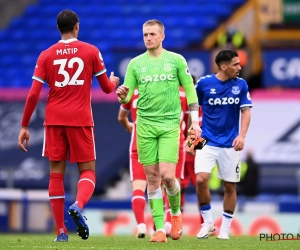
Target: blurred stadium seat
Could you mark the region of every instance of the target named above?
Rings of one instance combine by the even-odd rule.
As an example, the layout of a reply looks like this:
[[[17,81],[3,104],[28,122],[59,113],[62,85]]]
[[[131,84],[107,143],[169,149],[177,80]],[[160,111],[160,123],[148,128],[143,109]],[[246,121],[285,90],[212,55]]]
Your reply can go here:
[[[96,0],[91,2],[87,5],[84,0],[74,0],[71,5],[69,0],[61,0],[58,5],[53,5],[53,0],[40,0],[36,4],[28,6],[20,17],[14,18],[6,28],[0,32],[0,52],[6,52],[0,59],[0,67],[12,71],[10,67],[14,67],[13,62],[18,62],[18,68],[32,66],[32,71],[39,53],[60,39],[59,34],[55,27],[57,14],[63,9],[69,8],[78,13],[80,20],[80,28],[79,39],[95,44],[99,47],[105,59],[108,70],[112,69],[114,64],[113,55],[113,49],[142,49],[144,45],[142,41],[142,25],[146,20],[155,18],[160,20],[166,25],[166,32],[165,47],[168,49],[184,48],[196,43],[200,44],[207,34],[217,28],[219,24],[230,16],[235,9],[245,2],[245,0],[217,0],[213,2],[209,0],[186,1],[180,0],[174,0],[170,6],[169,1],[157,0],[148,3],[141,0],[135,0],[130,2],[123,0],[117,0],[113,2],[106,0]],[[28,75],[17,76],[13,74],[9,74],[11,78],[0,80],[0,87],[10,87],[20,82],[16,77],[28,77]],[[25,87],[30,87],[31,81],[25,80],[20,86]],[[2,78],[8,76],[2,74]],[[14,46],[10,44],[16,42]],[[221,8],[219,4],[223,4]]]

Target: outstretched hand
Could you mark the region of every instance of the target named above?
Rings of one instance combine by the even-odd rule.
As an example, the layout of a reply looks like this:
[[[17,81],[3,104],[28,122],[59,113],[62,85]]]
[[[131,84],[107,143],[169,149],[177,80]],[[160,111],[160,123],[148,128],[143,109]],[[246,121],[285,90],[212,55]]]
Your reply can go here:
[[[29,144],[30,134],[27,127],[21,127],[18,139],[18,145],[19,147],[22,151],[27,152],[27,150],[24,145],[24,141],[26,141],[26,146],[29,147]]]
[[[110,77],[109,76],[110,81],[117,83],[116,84],[116,86],[118,86],[120,81],[119,77],[115,76],[114,77],[114,72],[111,72]]]
[[[122,100],[126,99],[127,96],[129,92],[129,87],[122,85],[118,87],[116,91],[117,96]]]

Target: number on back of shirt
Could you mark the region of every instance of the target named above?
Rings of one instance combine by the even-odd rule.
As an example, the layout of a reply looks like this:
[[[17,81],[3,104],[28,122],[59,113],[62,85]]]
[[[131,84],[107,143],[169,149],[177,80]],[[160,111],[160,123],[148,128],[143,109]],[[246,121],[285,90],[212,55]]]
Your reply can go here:
[[[62,59],[54,60],[54,65],[60,65],[58,73],[64,76],[64,80],[61,82],[55,81],[55,86],[60,87],[64,87],[68,85],[82,85],[84,84],[84,80],[79,80],[78,78],[83,70],[84,68],[84,63],[82,59],[78,57],[74,57],[68,61],[68,59]],[[78,68],[72,78],[70,78],[70,76],[68,72],[67,73],[66,68],[73,68],[73,67],[76,62],[78,64]]]

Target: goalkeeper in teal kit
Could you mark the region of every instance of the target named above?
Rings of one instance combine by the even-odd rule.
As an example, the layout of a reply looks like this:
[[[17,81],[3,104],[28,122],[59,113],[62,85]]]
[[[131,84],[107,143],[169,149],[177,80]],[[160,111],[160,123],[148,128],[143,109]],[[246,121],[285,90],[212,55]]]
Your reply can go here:
[[[193,131],[196,130],[196,137],[200,137],[201,131],[198,121],[198,101],[192,78],[189,71],[186,60],[180,55],[163,49],[162,42],[165,37],[164,30],[164,26],[159,20],[149,20],[143,24],[143,31],[144,41],[147,51],[131,60],[127,69],[124,84],[118,88],[116,92],[120,103],[125,103],[129,102],[136,87],[138,88],[139,96],[137,107],[137,144],[139,161],[143,164],[147,179],[148,185],[147,190],[151,213],[156,227],[156,231],[150,240],[152,242],[167,242],[166,233],[164,227],[164,212],[163,195],[160,185],[162,181],[166,189],[170,203],[171,213],[171,239],[178,240],[182,234],[182,217],[180,209],[180,185],[175,177],[175,170],[178,159],[180,127],[180,120],[181,108],[179,94],[179,86],[182,85],[185,90],[191,114]]]

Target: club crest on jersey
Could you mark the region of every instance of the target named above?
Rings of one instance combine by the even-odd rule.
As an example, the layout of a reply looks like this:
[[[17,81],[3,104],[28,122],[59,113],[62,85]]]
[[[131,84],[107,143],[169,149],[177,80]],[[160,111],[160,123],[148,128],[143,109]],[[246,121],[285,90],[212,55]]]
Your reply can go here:
[[[251,100],[250,93],[248,91],[247,95],[247,99],[250,100]]]
[[[191,76],[188,66],[185,71],[186,74],[190,76],[190,74]]]
[[[232,93],[236,95],[237,95],[241,92],[240,91],[238,86],[233,86],[232,89]]]
[[[163,68],[164,71],[168,72],[172,71],[172,66],[169,64],[165,64]]]
[[[210,94],[216,94],[216,89],[211,89]]]

